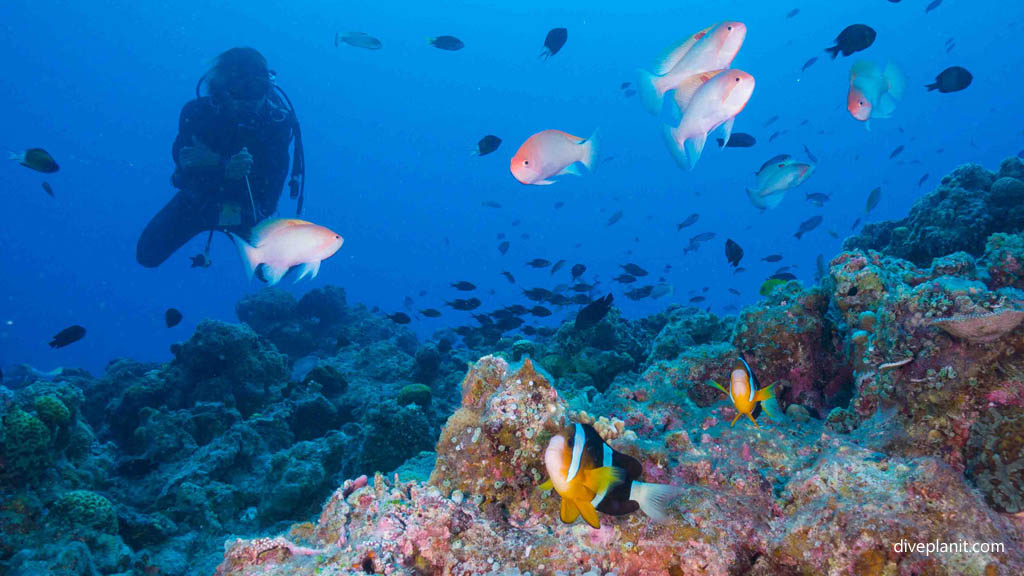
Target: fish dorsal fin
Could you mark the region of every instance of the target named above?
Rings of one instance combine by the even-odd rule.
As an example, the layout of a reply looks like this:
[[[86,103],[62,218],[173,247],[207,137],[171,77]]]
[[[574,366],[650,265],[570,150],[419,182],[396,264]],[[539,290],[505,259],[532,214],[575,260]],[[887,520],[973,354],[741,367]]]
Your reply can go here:
[[[674,89],[674,99],[681,113],[685,114],[687,108],[690,104],[698,90],[712,78],[722,71],[720,70],[693,75],[686,78],[678,85]]]
[[[850,80],[851,82],[859,78],[871,78],[880,76],[881,73],[878,67],[874,62],[866,60],[859,60],[851,67],[850,74]]]
[[[297,226],[310,224],[309,222],[299,219],[277,218],[272,218],[263,221],[252,228],[250,232],[250,238],[255,246],[272,228]]]
[[[758,172],[759,175],[762,172],[767,168],[773,164],[785,162],[791,159],[791,156],[788,154],[780,154],[766,161],[761,167]]]
[[[714,26],[714,24],[694,34],[686,40],[674,48],[670,49],[659,61],[655,69],[656,74],[661,75],[665,75],[681,62],[697,42],[703,38]]]

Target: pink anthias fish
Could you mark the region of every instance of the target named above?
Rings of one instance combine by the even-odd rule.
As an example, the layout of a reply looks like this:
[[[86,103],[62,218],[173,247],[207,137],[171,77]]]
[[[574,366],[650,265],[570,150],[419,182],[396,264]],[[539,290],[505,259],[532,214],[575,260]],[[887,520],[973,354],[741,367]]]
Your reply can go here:
[[[905,91],[906,79],[903,73],[896,65],[889,63],[883,69],[873,62],[865,60],[859,60],[851,67],[848,96],[848,110],[855,119],[865,122],[866,128],[870,129],[870,118],[889,118],[895,109],[898,101],[902,99]]]
[[[744,108],[752,95],[755,85],[754,77],[740,70],[730,69],[717,72],[710,72],[689,77],[675,89],[675,101],[683,115],[678,127],[664,126],[664,133],[666,144],[678,164],[691,171],[699,159],[709,134],[719,128],[723,131],[723,142],[729,141],[735,118]]]
[[[787,154],[781,154],[766,161],[757,172],[757,188],[747,188],[747,195],[753,205],[762,210],[776,207],[783,199],[786,191],[802,184],[813,174],[815,167],[811,164],[798,162]]]
[[[549,185],[555,182],[549,178],[567,174],[581,175],[577,164],[583,164],[592,174],[595,170],[598,162],[599,146],[597,130],[588,140],[557,130],[544,130],[529,137],[519,148],[510,163],[510,171],[517,180],[523,184],[542,185]]]
[[[644,70],[639,71],[640,77],[637,84],[645,108],[652,114],[658,114],[661,110],[665,93],[674,89],[689,77],[707,72],[722,70],[729,67],[745,40],[746,28],[742,22],[725,21],[696,33],[684,42],[669,52],[657,65],[653,74]]]
[[[252,229],[249,242],[232,232],[231,236],[235,243],[246,269],[247,275],[251,279],[257,267],[263,264],[263,276],[270,285],[276,285],[292,266],[299,266],[296,282],[307,276],[315,278],[318,273],[321,261],[327,259],[340,249],[344,241],[341,236],[327,228],[303,220],[278,218],[266,220]]]

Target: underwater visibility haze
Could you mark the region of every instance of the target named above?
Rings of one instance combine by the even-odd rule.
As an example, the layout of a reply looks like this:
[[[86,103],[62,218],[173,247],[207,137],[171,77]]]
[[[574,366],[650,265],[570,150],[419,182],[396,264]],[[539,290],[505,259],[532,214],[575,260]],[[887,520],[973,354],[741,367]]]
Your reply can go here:
[[[3,109],[0,251],[0,575],[59,574],[980,574],[1024,574],[1024,190],[1022,5],[988,0],[876,0],[853,2],[441,2],[8,2],[0,5]]]

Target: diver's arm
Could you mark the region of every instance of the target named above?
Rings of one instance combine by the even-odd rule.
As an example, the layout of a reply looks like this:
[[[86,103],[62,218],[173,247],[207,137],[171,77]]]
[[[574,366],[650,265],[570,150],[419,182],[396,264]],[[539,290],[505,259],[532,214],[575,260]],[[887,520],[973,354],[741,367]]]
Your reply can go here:
[[[175,188],[195,190],[219,188],[223,180],[225,159],[207,146],[204,142],[204,133],[209,121],[201,108],[204,105],[196,101],[190,101],[182,110],[179,121],[179,131],[171,150],[176,168],[171,180]]]

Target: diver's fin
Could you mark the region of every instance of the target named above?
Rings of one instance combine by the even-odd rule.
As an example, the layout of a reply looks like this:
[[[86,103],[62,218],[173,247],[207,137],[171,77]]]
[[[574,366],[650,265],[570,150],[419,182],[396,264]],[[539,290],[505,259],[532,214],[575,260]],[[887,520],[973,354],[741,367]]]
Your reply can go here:
[[[288,267],[282,268],[275,268],[265,263],[264,262],[262,274],[269,286],[274,286],[279,282],[288,271]]]
[[[553,488],[553,483],[551,479],[549,477],[549,479],[540,485],[538,487],[539,490],[544,491],[552,490]]]
[[[658,115],[662,108],[663,94],[659,92],[656,84],[659,77],[643,69],[639,69],[638,74],[637,87],[641,101],[645,109],[652,115]]]
[[[579,516],[579,511],[575,504],[571,499],[563,497],[561,500],[560,517],[562,521],[567,524],[573,524]]]
[[[236,246],[246,271],[247,277],[250,281],[254,274],[256,268],[260,263],[260,254],[258,249],[252,246],[239,236],[233,233],[229,232],[229,234]]]
[[[631,487],[629,498],[639,504],[642,511],[653,520],[660,522],[667,520],[667,509],[672,500],[680,494],[680,490],[676,487],[664,484],[657,484],[634,481]]]
[[[625,471],[621,468],[609,466],[589,470],[585,472],[582,480],[584,485],[596,494],[604,493],[613,487],[622,483],[625,477]]]
[[[600,529],[600,523],[596,511],[590,502],[578,502],[576,504],[580,513],[585,521],[592,527],[596,529]]]
[[[599,129],[598,127],[587,140],[581,142],[580,144],[587,147],[585,155],[580,161],[588,170],[592,175],[595,171],[599,162],[600,143],[599,138]]]

